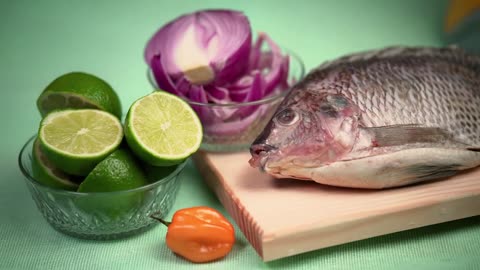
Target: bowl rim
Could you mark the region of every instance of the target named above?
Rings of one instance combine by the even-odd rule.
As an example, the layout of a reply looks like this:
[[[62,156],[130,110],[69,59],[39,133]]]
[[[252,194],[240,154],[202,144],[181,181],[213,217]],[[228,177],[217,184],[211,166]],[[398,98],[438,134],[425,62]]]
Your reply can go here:
[[[30,183],[43,189],[45,189],[51,192],[58,193],[67,194],[77,196],[97,196],[116,195],[142,191],[151,189],[170,181],[182,171],[191,158],[189,157],[179,164],[175,170],[167,176],[152,183],[139,187],[132,189],[116,191],[90,192],[80,192],[61,189],[48,186],[36,180],[27,170],[24,166],[22,161],[22,157],[26,154],[28,154],[26,151],[29,145],[33,143],[37,136],[37,133],[28,139],[26,143],[22,147],[18,156],[18,163],[20,170],[24,176]]]
[[[234,102],[217,104],[215,103],[207,103],[192,101],[188,99],[181,97],[182,99],[191,105],[207,107],[238,107],[258,105],[265,104],[283,97],[287,95],[295,84],[299,82],[305,75],[305,65],[301,58],[295,53],[290,50],[286,49],[284,53],[290,57],[290,58],[295,60],[299,67],[299,72],[300,76],[297,81],[297,82],[293,83],[290,87],[285,90],[273,95],[269,95],[268,97],[253,101],[247,102]],[[164,91],[159,88],[153,77],[153,73],[151,68],[147,64],[147,78],[150,84],[154,89],[154,91]]]

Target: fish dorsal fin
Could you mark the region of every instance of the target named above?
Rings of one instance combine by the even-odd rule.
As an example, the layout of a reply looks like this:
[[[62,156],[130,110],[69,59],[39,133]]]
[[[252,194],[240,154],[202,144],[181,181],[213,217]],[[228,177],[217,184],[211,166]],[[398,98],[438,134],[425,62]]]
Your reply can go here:
[[[384,58],[390,56],[400,55],[406,51],[409,47],[398,46],[394,47],[390,47],[382,49],[364,51],[347,55],[341,57],[331,61],[327,61],[323,63],[315,69],[323,69],[331,67],[340,64],[345,63],[349,63],[354,62],[360,60],[368,60],[374,58]]]
[[[454,140],[453,136],[447,131],[438,127],[427,127],[419,125],[412,124],[408,125],[396,125],[376,127],[369,127],[363,128],[373,135],[373,144],[378,147],[394,146],[407,144],[420,143],[428,143],[443,144],[448,143],[461,144],[467,147],[467,145]]]
[[[366,61],[374,59],[385,59],[397,57],[408,57],[429,56],[435,58],[456,59],[460,59],[467,64],[476,68],[480,67],[480,57],[473,55],[467,55],[464,50],[456,46],[449,46],[441,48],[429,47],[420,47],[398,46],[392,46],[385,48],[360,52],[346,55],[331,61],[326,61],[316,68],[312,70],[312,72],[318,70],[327,69],[338,65],[352,63],[359,61]]]

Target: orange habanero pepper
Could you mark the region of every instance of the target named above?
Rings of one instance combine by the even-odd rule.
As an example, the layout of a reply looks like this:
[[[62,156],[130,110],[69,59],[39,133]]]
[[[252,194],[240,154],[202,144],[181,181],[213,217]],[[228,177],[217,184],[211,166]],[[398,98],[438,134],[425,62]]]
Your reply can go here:
[[[207,262],[219,259],[227,255],[231,250],[235,241],[234,229],[232,225],[221,213],[214,209],[209,207],[200,206],[182,209],[175,212],[171,222],[167,222],[154,216],[150,216],[164,224],[168,227],[166,238],[166,243],[169,249],[190,261],[197,263]]]

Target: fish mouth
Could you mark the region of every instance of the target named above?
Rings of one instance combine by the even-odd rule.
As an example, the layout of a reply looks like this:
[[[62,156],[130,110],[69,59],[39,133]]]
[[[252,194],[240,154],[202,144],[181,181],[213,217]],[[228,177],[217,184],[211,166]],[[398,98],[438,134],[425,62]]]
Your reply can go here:
[[[271,158],[267,155],[263,156],[259,156],[253,157],[249,160],[250,165],[255,168],[258,168],[262,173],[266,173],[274,177],[279,178],[284,178],[286,177],[282,173],[281,165],[277,164],[276,162],[271,160]]]
[[[258,168],[263,172],[265,172],[266,165],[268,160],[268,154],[265,152],[260,152],[262,153],[252,156],[251,159],[249,161],[250,166],[254,168]]]
[[[264,143],[256,143],[258,144],[253,144],[250,148],[251,158],[249,161],[250,166],[254,167],[255,168],[259,168],[263,171],[265,171],[266,165],[270,157],[270,155],[278,150],[277,148],[271,145]]]
[[[291,160],[287,161],[283,160],[276,160],[276,158],[265,154],[266,155],[252,157],[249,161],[250,165],[255,168],[259,168],[262,173],[266,173],[276,178],[292,178],[292,175],[288,174],[288,168],[286,171],[283,167],[289,167],[293,164]]]
[[[286,177],[282,173],[282,169],[284,166],[293,164],[291,160],[285,160],[278,157],[274,155],[276,153],[268,152],[262,152],[258,154],[253,156],[249,161],[251,167],[260,169],[261,172],[269,174],[273,176],[282,178]]]
[[[317,161],[307,162],[305,161],[304,157],[294,156],[281,158],[269,152],[253,156],[249,161],[250,165],[255,168],[259,168],[261,172],[266,173],[276,178],[285,178],[306,179],[310,179],[307,177],[296,174],[298,170],[328,166],[328,163],[321,162]]]

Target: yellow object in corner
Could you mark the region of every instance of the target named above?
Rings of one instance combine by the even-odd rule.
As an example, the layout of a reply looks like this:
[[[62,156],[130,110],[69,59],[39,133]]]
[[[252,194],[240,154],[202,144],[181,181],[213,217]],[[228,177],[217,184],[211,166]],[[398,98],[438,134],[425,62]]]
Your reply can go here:
[[[454,31],[467,17],[471,15],[476,11],[480,11],[480,0],[451,0],[448,10],[445,23],[445,31],[450,32]]]

